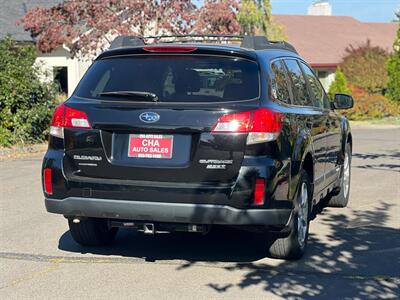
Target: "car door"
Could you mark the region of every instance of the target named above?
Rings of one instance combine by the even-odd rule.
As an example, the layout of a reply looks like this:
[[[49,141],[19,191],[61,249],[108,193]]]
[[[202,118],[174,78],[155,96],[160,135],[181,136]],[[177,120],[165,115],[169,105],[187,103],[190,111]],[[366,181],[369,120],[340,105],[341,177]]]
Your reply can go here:
[[[340,121],[336,112],[332,110],[327,96],[321,84],[309,66],[302,62],[301,63],[302,67],[308,82],[310,89],[314,96],[314,105],[323,111],[325,116],[325,150],[326,148],[325,155],[325,187],[337,178],[334,176],[337,175],[336,169],[339,155],[341,142],[340,141],[341,136],[340,133]]]
[[[325,138],[326,134],[326,116],[323,111],[323,110],[314,106],[313,96],[308,87],[307,82],[299,63],[296,59],[284,59],[291,80],[294,97],[294,104],[298,109],[296,116],[298,125],[298,135],[306,134],[310,134],[312,139],[312,144],[314,155],[314,177],[315,191],[318,192],[322,187],[324,181],[326,142]]]

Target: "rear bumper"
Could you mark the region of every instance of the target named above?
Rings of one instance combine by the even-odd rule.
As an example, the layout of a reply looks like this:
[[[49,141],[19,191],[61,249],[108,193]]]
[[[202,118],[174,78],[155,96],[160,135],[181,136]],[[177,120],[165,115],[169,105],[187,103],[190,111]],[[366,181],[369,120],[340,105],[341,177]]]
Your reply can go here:
[[[229,206],[208,204],[194,204],[151,202],[115,200],[92,198],[70,197],[64,199],[57,199],[45,198],[45,204],[48,212],[62,214],[66,216],[76,216],[115,219],[134,220],[161,222],[204,224],[237,225],[287,225],[292,213],[292,209],[237,209]]]

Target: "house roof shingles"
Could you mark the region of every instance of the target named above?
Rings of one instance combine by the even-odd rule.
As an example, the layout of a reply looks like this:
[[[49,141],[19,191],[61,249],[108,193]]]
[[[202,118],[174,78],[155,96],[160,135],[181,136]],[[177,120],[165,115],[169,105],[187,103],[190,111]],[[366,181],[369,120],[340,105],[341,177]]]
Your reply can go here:
[[[335,67],[341,62],[346,53],[345,49],[351,45],[356,47],[364,44],[369,40],[372,46],[378,46],[390,52],[395,38],[398,27],[398,23],[364,23],[348,16],[320,16],[298,15],[274,15],[273,17],[276,22],[282,25],[290,43],[292,43],[300,54],[314,67]]]
[[[31,37],[29,32],[24,31],[22,25],[17,25],[17,21],[23,17],[29,9],[36,7],[51,7],[56,5],[62,2],[62,0],[0,0],[0,39],[2,39],[8,34],[12,35],[15,40],[22,42],[32,42],[33,40]]]

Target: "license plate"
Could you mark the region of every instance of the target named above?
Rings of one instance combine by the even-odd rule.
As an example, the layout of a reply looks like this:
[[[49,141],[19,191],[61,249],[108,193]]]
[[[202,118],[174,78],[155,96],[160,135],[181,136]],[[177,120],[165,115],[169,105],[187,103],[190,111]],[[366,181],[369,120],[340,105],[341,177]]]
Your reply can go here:
[[[157,158],[168,159],[172,158],[173,144],[173,135],[141,134],[131,134],[129,137],[128,157],[149,158]]]

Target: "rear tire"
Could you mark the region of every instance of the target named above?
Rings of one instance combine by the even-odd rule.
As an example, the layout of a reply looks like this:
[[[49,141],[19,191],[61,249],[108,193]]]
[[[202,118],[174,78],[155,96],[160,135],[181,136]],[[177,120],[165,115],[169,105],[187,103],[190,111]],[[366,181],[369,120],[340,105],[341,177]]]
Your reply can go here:
[[[349,199],[350,192],[351,174],[351,148],[349,143],[347,143],[345,149],[345,156],[343,166],[343,171],[340,180],[340,190],[338,194],[336,195],[331,196],[331,197],[328,202],[328,206],[331,207],[339,207],[343,208],[347,206]]]
[[[73,223],[73,219],[69,219],[68,222],[71,234],[74,240],[79,244],[85,246],[99,246],[110,245],[114,240],[118,230],[118,228],[108,228],[107,220],[103,219],[93,218],[86,218],[77,223]]]
[[[290,233],[283,237],[275,236],[272,243],[269,248],[269,253],[271,257],[281,259],[290,259],[292,260],[301,258],[305,252],[308,236],[309,224],[311,212],[311,184],[307,173],[303,170],[301,174],[301,178],[297,194],[295,206],[295,212],[293,215],[289,225]]]

